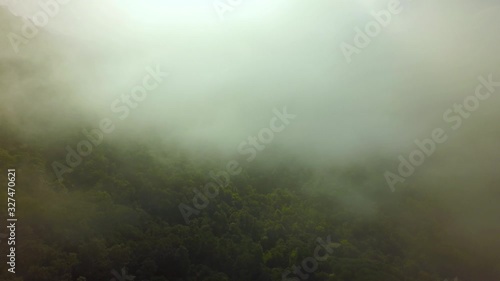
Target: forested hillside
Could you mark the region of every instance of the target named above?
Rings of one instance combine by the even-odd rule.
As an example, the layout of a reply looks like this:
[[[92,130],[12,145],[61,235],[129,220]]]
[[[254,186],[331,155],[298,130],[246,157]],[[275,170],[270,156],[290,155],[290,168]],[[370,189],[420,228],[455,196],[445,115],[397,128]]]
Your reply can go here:
[[[474,250],[474,246],[461,244],[445,231],[450,221],[446,211],[415,188],[397,193],[388,193],[387,187],[360,189],[371,176],[361,168],[341,171],[330,170],[347,186],[336,186],[337,193],[314,192],[312,168],[297,165],[292,161],[283,161],[271,169],[258,167],[263,163],[258,161],[247,167],[226,186],[219,186],[205,208],[198,210],[193,206],[194,188],[200,189],[209,180],[208,173],[221,167],[217,159],[195,160],[188,152],[154,138],[149,140],[123,139],[114,143],[105,142],[59,183],[51,167],[53,161],[64,158],[64,152],[50,149],[47,144],[26,143],[4,129],[0,153],[0,168],[4,170],[15,167],[17,171],[18,249],[17,280],[33,281],[106,280],[151,280],[336,280],[340,281],[383,280],[441,280],[455,276],[499,276],[498,268]],[[353,209],[344,199],[350,195],[360,195],[372,204],[369,210]],[[200,212],[189,216],[189,224],[185,221],[179,208],[182,203]],[[1,263],[2,280],[14,280],[6,271],[6,263]],[[315,262],[309,258],[316,255],[323,257]],[[6,200],[6,194],[2,191],[0,200]]]
[[[0,0],[0,281],[500,281],[500,125],[500,32],[500,1],[485,0],[244,0]]]

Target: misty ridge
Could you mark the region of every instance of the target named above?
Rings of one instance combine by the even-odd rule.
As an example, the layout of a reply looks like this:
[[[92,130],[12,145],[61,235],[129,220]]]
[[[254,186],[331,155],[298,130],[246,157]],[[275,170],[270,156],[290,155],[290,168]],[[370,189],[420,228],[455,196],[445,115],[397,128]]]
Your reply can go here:
[[[285,191],[274,196],[297,192],[305,202],[289,200],[299,205],[321,200],[321,206],[370,222],[385,221],[385,213],[398,222],[390,227],[411,229],[413,223],[425,227],[427,221],[447,213],[439,237],[449,237],[449,248],[463,250],[459,261],[471,265],[456,273],[459,262],[451,261],[445,272],[468,280],[473,277],[498,278],[499,239],[499,138],[500,103],[499,6],[493,1],[384,1],[380,0],[332,1],[188,1],[50,1],[19,8],[3,6],[0,10],[1,43],[0,92],[0,129],[3,135],[1,160],[37,173],[29,190],[35,190],[38,185],[77,194],[71,199],[81,203],[80,193],[116,167],[118,175],[137,175],[135,186],[144,186],[161,193],[159,183],[167,178],[158,175],[168,168],[168,181],[181,183],[187,192],[173,188],[182,195],[165,216],[182,225],[187,215],[200,227],[220,210],[218,201],[231,192],[252,198],[255,184],[257,192],[271,195],[273,187]],[[201,209],[191,199],[209,183],[221,184],[225,177],[228,183]],[[314,275],[315,280],[363,280],[340,275],[323,279]],[[87,172],[96,169],[105,158],[110,167],[94,174]],[[276,242],[261,242],[265,252],[275,246]],[[116,197],[115,201],[127,206],[126,195]],[[267,266],[278,268],[279,262],[269,258]],[[346,57],[345,46],[357,49]],[[190,275],[191,268],[172,279]],[[370,25],[380,30],[370,34]],[[424,204],[444,210],[440,213]]]

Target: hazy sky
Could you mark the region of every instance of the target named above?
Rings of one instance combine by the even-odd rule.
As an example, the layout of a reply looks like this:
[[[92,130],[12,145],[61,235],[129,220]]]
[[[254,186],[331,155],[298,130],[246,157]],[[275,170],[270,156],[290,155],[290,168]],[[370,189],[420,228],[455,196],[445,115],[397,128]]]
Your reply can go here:
[[[100,118],[117,116],[109,110],[111,103],[143,80],[146,67],[158,65],[171,75],[119,124],[119,131],[141,126],[153,126],[155,130],[183,139],[187,145],[212,145],[235,154],[237,145],[269,124],[273,108],[285,108],[298,117],[284,131],[276,135],[273,144],[282,145],[309,158],[338,162],[352,161],[371,153],[384,155],[397,161],[397,155],[411,152],[415,138],[427,138],[435,127],[450,128],[442,116],[446,110],[473,93],[478,82],[477,77],[492,74],[500,81],[498,47],[499,8],[493,1],[401,1],[402,9],[379,34],[348,63],[340,48],[342,42],[353,44],[357,26],[362,29],[373,19],[371,12],[387,9],[389,0],[329,1],[244,0],[221,19],[212,1],[72,1],[60,6],[60,10],[36,36],[20,46],[18,54],[14,53],[7,36],[2,37],[2,57],[7,63],[1,77],[4,90],[1,95],[3,111],[8,119],[25,124],[20,129],[35,131],[41,116],[55,128],[83,119],[97,123]],[[496,126],[500,97],[493,96],[481,105],[454,135],[444,151],[458,149],[472,140],[482,139],[487,155],[500,134]],[[23,22],[5,9],[1,14],[3,33],[20,33]]]

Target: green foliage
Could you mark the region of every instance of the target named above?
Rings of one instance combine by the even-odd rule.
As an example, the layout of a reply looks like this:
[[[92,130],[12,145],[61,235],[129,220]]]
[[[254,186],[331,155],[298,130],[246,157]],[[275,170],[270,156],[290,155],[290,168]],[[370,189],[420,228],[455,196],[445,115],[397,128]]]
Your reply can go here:
[[[352,281],[389,280],[438,280],[441,275],[467,268],[472,272],[479,268],[467,255],[467,249],[446,242],[446,236],[439,228],[445,221],[432,216],[431,210],[438,212],[440,206],[425,198],[414,199],[415,195],[405,195],[380,207],[376,219],[350,212],[336,196],[317,196],[307,193],[301,188],[312,173],[303,168],[285,164],[271,171],[253,166],[249,167],[231,183],[239,188],[221,187],[218,195],[210,200],[210,205],[191,218],[191,224],[186,225],[178,209],[180,203],[191,204],[194,187],[202,186],[210,180],[206,175],[217,167],[203,162],[194,162],[175,147],[162,148],[154,145],[101,145],[60,183],[53,178],[50,163],[65,156],[48,153],[48,149],[17,145],[15,141],[4,141],[5,148],[0,150],[0,161],[2,168],[19,167],[19,201],[23,203],[20,213],[23,223],[18,231],[21,243],[18,248],[24,267],[18,274],[18,280],[30,281],[75,280],[111,280],[111,270],[119,271],[124,267],[139,280],[197,280],[212,281],[281,280],[284,271],[313,255],[317,245],[316,238],[331,236],[333,241],[341,244],[327,260],[320,262],[317,270],[310,274],[309,280]],[[366,177],[362,169],[350,169],[342,176],[359,185]],[[12,276],[0,275],[0,280],[12,280]],[[1,264],[0,269],[4,273],[7,265]],[[25,185],[30,192],[22,192]]]

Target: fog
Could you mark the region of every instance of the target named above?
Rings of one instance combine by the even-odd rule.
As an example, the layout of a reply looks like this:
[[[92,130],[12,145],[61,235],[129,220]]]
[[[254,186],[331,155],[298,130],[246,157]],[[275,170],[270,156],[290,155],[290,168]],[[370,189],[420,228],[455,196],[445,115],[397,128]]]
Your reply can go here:
[[[249,137],[268,127],[275,108],[296,115],[282,132],[276,133],[270,145],[297,157],[306,165],[345,167],[356,165],[378,172],[372,177],[392,196],[384,178],[383,170],[397,171],[399,154],[406,157],[416,149],[415,140],[429,138],[435,128],[442,128],[449,138],[402,184],[396,186],[396,193],[404,188],[419,188],[427,190],[457,214],[457,228],[461,231],[474,227],[476,236],[487,228],[498,232],[498,204],[491,199],[498,195],[498,151],[500,89],[478,106],[456,131],[450,128],[457,123],[443,120],[443,113],[474,93],[481,77],[492,75],[494,81],[500,81],[498,49],[500,10],[495,1],[402,1],[400,13],[392,15],[390,23],[348,62],[341,48],[343,42],[353,45],[357,27],[363,29],[373,18],[370,12],[387,9],[388,0],[325,1],[246,0],[225,13],[222,20],[212,1],[87,1],[72,1],[60,6],[60,11],[29,41],[19,45],[17,54],[6,36],[2,37],[0,112],[4,123],[14,127],[29,140],[49,135],[54,138],[69,131],[78,132],[85,127],[97,128],[100,120],[107,117],[115,121],[116,131],[105,138],[110,139],[153,131],[167,139],[176,139],[188,150],[201,151],[214,149],[227,157],[241,157],[237,147]],[[170,75],[122,120],[112,111],[111,104],[142,82],[147,67],[157,67]],[[23,19],[2,8],[0,12],[2,34],[22,33]],[[267,153],[264,149],[258,153],[257,160]],[[30,9],[24,10],[29,18]]]

